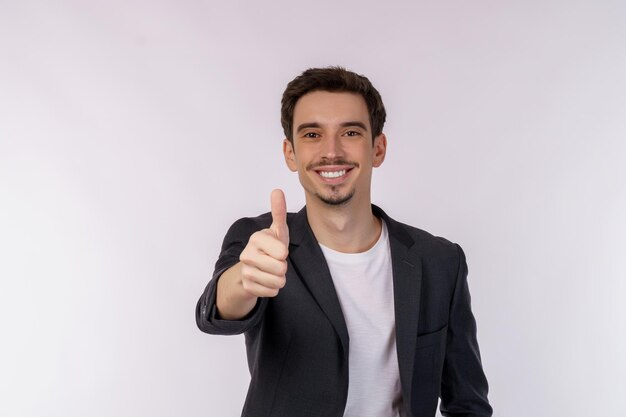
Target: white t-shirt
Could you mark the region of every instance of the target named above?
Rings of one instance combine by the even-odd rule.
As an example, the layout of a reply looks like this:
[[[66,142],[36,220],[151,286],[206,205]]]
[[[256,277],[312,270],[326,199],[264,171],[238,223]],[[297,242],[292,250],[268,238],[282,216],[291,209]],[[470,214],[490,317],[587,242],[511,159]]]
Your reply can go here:
[[[347,402],[344,417],[405,417],[402,397],[396,348],[393,288],[391,256],[387,227],[382,219],[382,230],[380,238],[372,248],[362,253],[344,253],[333,250],[320,244],[331,274],[345,319],[350,339],[349,348],[349,382]]]

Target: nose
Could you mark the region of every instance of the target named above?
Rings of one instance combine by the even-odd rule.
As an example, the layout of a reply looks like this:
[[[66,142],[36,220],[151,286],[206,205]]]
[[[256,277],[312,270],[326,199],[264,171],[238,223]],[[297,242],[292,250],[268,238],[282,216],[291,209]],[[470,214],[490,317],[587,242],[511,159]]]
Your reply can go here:
[[[327,135],[322,142],[322,155],[327,158],[335,158],[343,156],[343,149],[342,145],[341,138],[337,133],[332,135]]]

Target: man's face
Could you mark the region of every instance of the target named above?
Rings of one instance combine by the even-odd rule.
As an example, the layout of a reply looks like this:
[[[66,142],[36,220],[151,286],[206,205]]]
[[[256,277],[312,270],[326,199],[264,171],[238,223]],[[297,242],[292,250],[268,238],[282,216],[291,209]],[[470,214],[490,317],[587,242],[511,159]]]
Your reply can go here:
[[[386,139],[383,133],[376,137],[372,146],[372,135],[367,106],[362,96],[354,93],[315,91],[302,96],[295,105],[293,120],[293,144],[286,138],[283,145],[284,154],[288,167],[299,175],[299,179],[305,191],[308,204],[314,198],[329,205],[343,205],[356,201],[369,205],[372,168],[380,166],[384,160],[386,148]]]

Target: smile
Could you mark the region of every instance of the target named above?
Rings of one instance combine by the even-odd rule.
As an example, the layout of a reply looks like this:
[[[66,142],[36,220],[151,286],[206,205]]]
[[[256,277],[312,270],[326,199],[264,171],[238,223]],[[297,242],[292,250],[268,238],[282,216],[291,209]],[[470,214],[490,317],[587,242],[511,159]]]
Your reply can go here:
[[[346,174],[347,171],[344,168],[343,170],[337,171],[319,171],[319,173],[322,177],[327,178],[337,178],[342,176]]]
[[[356,167],[348,165],[336,165],[332,166],[328,165],[329,166],[319,167],[314,170],[319,176],[323,183],[331,185],[338,185],[344,182],[350,177],[350,172]]]

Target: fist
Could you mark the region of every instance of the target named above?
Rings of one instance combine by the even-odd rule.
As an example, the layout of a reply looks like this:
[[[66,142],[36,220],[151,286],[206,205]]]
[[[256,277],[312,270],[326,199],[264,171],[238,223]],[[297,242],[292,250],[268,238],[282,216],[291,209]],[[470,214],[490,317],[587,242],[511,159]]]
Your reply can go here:
[[[278,189],[274,189],[271,194],[271,207],[272,223],[268,229],[261,230],[251,235],[248,243],[240,255],[242,283],[244,290],[252,296],[259,297],[275,297],[286,283],[287,262],[289,242],[289,232],[286,220],[286,203],[284,193]]]

